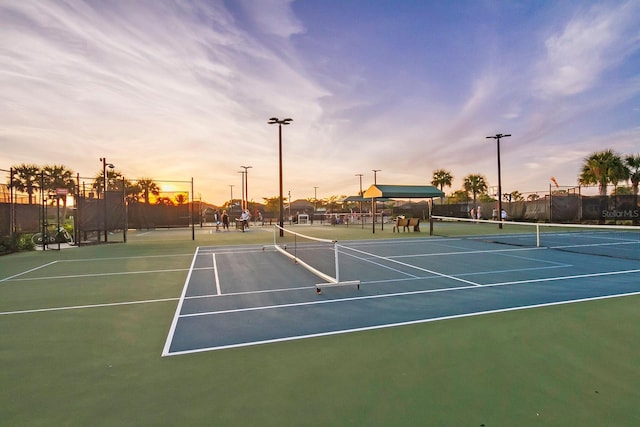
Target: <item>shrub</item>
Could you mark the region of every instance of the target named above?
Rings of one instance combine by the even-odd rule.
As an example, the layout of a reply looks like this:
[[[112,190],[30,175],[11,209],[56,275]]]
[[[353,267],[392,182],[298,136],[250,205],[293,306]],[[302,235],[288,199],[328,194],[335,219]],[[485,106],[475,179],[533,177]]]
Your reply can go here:
[[[32,235],[30,234],[18,234],[13,237],[8,236],[4,236],[0,238],[0,255],[4,255],[18,251],[30,251],[35,249],[35,246],[31,239]]]

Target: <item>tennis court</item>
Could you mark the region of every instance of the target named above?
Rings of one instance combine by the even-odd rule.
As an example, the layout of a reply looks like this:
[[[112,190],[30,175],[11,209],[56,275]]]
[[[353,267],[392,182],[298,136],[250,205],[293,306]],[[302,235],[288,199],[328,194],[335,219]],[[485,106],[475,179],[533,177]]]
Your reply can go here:
[[[278,244],[225,247],[198,247],[193,256],[189,273],[163,351],[166,356],[309,338],[491,313],[629,295],[640,294],[640,270],[637,260],[551,249],[547,247],[507,245],[492,238],[421,238],[339,242],[332,247],[328,242],[306,241],[300,235],[294,245],[290,240],[287,251],[293,253],[297,263],[277,252]],[[341,284],[324,287],[319,295],[316,290],[323,279],[301,266],[299,262],[312,264],[330,276],[332,269],[339,268]],[[621,242],[626,251],[637,251],[639,242],[633,240]],[[526,239],[525,234],[519,233],[518,240]],[[567,246],[566,236],[559,239]]]
[[[249,233],[212,233],[200,229],[193,243],[190,232],[173,230],[131,233],[130,243],[17,254],[0,259],[0,325],[3,341],[0,362],[7,367],[0,375],[0,412],[6,425],[166,425],[185,424],[248,425],[533,425],[638,425],[637,296],[614,298],[619,295],[638,294],[638,260],[577,254],[561,250],[516,246],[458,237],[426,237],[426,232],[397,234],[388,229],[375,235],[359,227],[303,226],[291,229],[340,241],[287,242],[287,251],[298,258],[297,264],[277,251],[272,230],[255,228]],[[361,280],[359,289],[354,284],[325,285],[326,280],[302,267],[302,260],[333,276],[335,247],[339,250],[340,283]],[[578,304],[550,305],[593,298],[605,298]]]

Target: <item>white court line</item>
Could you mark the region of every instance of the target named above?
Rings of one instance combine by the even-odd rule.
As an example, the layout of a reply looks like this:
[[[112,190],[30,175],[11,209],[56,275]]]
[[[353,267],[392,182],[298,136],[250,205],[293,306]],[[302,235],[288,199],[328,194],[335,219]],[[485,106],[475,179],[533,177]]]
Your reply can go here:
[[[121,257],[113,257],[91,258],[77,259],[57,260],[61,263],[84,262],[94,262],[101,261],[124,260],[140,259],[155,258],[178,257],[190,257],[194,254],[189,253],[187,254],[178,254],[156,255],[135,256]]]
[[[409,264],[385,257],[380,256],[346,246],[337,245],[353,251],[358,252],[370,257],[382,259],[387,261],[395,263],[414,269],[421,271],[427,272],[435,275],[447,278],[476,286],[483,286],[477,283],[460,278],[435,271],[423,268]]]
[[[472,250],[447,252],[429,253],[425,254],[393,255],[388,258],[402,258],[425,257],[450,256],[455,255],[482,254],[489,254],[509,252],[523,251],[544,250],[549,250],[545,247],[533,247],[531,248],[522,248],[504,249],[482,250]]]
[[[201,250],[199,255],[206,255],[212,253],[221,254],[225,254],[225,255],[229,254],[248,253],[256,253],[269,251],[270,252],[275,252],[275,248],[274,250],[272,244],[270,245],[264,245],[259,248],[261,249],[251,249],[243,248],[229,249],[225,248],[225,251],[219,250],[214,247],[206,247]]]
[[[186,293],[191,276],[198,254],[200,247],[197,247],[193,257],[189,272],[185,280],[183,288],[170,329],[161,355],[164,356],[168,355],[170,347],[175,331]]]
[[[491,310],[425,319],[364,327],[312,334],[294,336],[235,344],[175,352],[166,355],[169,356],[174,356],[211,351],[265,344],[290,341],[349,333],[375,330],[393,327],[406,326],[439,321],[493,314],[553,306],[623,297],[640,295],[639,291],[630,293],[586,298],[556,302]]]
[[[188,296],[184,300],[224,297],[228,297],[269,293],[285,292],[289,292],[313,289],[317,287],[315,286],[303,286],[287,288],[283,288],[256,290],[236,292],[229,292],[222,294],[211,294]],[[561,265],[516,269],[496,270],[462,273],[456,276],[478,276],[499,273],[510,273],[528,271],[544,270],[571,267],[571,265]],[[390,279],[363,281],[360,285],[375,284],[383,284],[397,282],[401,282],[421,280],[428,280],[442,277],[437,275],[423,276],[416,276],[408,275],[409,277]]]
[[[52,261],[52,262],[39,266],[23,272],[4,278],[0,280],[0,282],[8,281],[20,276],[37,270],[43,268],[47,267],[54,264],[58,262],[59,261]]]
[[[83,278],[94,277],[113,276],[124,275],[147,274],[152,274],[172,272],[177,272],[188,271],[191,269],[183,268],[177,269],[153,270],[147,270],[123,272],[101,273],[95,273],[74,275],[54,276],[30,278],[7,279],[5,280],[14,282],[23,281],[28,281],[49,280],[60,279]],[[207,270],[212,269],[212,267],[199,267],[192,270]]]
[[[591,277],[599,277],[624,274],[640,273],[640,269],[636,270],[627,270],[610,272],[586,274],[549,278],[525,280],[520,281],[498,282],[492,284],[463,286],[433,289],[411,291],[397,292],[385,294],[340,298],[328,300],[312,301],[305,302],[254,307],[195,313],[182,315],[179,317],[193,317],[241,312],[265,310],[292,307],[320,304],[327,304],[363,300],[389,298],[413,295],[448,292],[461,290],[478,289],[484,287],[493,287],[514,285],[554,281],[573,280]]]
[[[214,253],[212,254],[213,262],[213,267],[215,279],[217,294],[218,295],[222,295],[221,287],[219,277],[217,266],[216,258],[216,254]]]
[[[109,307],[142,304],[172,301],[178,300],[178,298],[173,297],[169,298],[148,300],[143,300],[122,302],[112,303],[94,304],[74,306],[68,306],[48,308],[23,310],[4,312],[0,312],[0,315],[29,314],[33,313],[48,312],[83,309]]]
[[[419,276],[413,275],[409,273],[393,268],[390,267],[374,261],[370,259],[361,257],[356,255],[347,253],[347,252],[342,251],[340,252],[346,256],[349,256],[353,258],[373,264],[382,268],[389,270],[408,276],[412,278],[419,278]]]

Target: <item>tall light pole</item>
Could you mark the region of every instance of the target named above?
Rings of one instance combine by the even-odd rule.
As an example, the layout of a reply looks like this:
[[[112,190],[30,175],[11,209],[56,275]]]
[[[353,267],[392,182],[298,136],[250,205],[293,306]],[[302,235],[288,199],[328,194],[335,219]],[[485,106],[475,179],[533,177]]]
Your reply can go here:
[[[317,189],[319,188],[318,186],[314,186],[314,216],[317,209]]]
[[[111,170],[115,167],[112,163],[107,163],[106,158],[100,158],[103,168],[103,204],[104,208],[103,212],[104,216],[103,222],[104,226],[104,241],[106,242],[108,241],[107,218],[107,203],[106,198],[108,181],[107,178],[107,174],[106,170],[108,166]]]
[[[239,171],[238,173],[242,174],[241,189],[241,210],[244,211],[245,207],[244,208],[245,198],[245,171]]]
[[[230,197],[229,210],[229,214],[232,214],[233,198],[233,189],[234,185],[229,185],[230,187]]]
[[[282,229],[284,227],[283,214],[283,186],[282,163],[282,125],[288,125],[294,120],[290,118],[283,119],[281,120],[275,117],[269,118],[268,124],[278,124],[279,130],[279,216],[280,236],[283,237],[284,233]]]
[[[360,187],[360,189],[359,196],[362,197],[362,180],[363,174],[355,174],[355,176],[359,177]]]
[[[375,169],[371,171],[375,172],[374,173],[374,185],[377,185],[377,172],[381,171],[382,170]]]
[[[375,233],[376,213],[377,203],[374,197],[372,200],[372,227],[373,233]],[[373,170],[372,170],[374,174],[374,185],[377,185],[377,172],[381,171],[382,170],[375,169]]]
[[[363,174],[355,174],[355,176],[358,176],[360,185],[359,188],[360,188],[359,195],[359,196],[361,200],[359,202],[359,214],[362,226],[364,226],[364,220],[362,214],[362,198],[363,194],[362,187],[362,180]]]
[[[501,134],[499,133],[494,136],[487,136],[486,139],[495,139],[497,143],[497,155],[498,177],[498,196],[497,194],[498,202],[498,214],[499,228],[502,229],[502,199],[501,176],[501,171],[500,148],[500,138],[511,137],[511,134]]]
[[[248,169],[253,167],[251,166],[241,166],[239,167],[244,168],[244,181],[245,187],[244,192],[244,196],[246,200],[245,207],[245,209],[249,209],[248,204],[249,199],[248,194]]]

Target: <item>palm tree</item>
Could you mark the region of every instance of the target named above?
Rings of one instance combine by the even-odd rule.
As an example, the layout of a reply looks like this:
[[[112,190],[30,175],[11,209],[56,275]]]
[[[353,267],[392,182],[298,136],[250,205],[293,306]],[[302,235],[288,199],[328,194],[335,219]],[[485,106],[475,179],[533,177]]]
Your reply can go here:
[[[612,148],[607,150],[593,153],[584,159],[584,163],[579,178],[579,183],[583,185],[590,185],[597,184],[599,187],[599,192],[601,196],[607,196],[607,185],[610,183],[615,185],[622,180],[628,179],[629,172],[623,163],[621,157]]]
[[[13,168],[14,174],[11,178],[10,186],[11,185],[19,191],[27,192],[28,196],[29,204],[33,204],[33,194],[40,186],[39,184],[41,172],[40,168],[36,165],[32,164],[22,164]]]
[[[174,199],[178,205],[182,205],[188,202],[188,196],[184,193],[180,193],[176,195]]]
[[[44,175],[44,190],[53,192],[57,189],[66,189],[72,196],[75,192],[76,182],[73,177],[74,172],[63,165],[45,165],[42,170]],[[67,197],[62,197],[63,207],[63,213],[62,218],[66,218]]]
[[[478,193],[479,194],[485,193],[487,190],[487,182],[485,177],[479,174],[469,174],[464,179],[463,187],[466,192],[471,192],[473,196],[473,207],[475,208]]]
[[[156,201],[156,205],[173,206],[175,206],[174,202],[168,197],[158,197],[158,198]]]
[[[453,180],[453,176],[449,171],[442,169],[437,169],[433,173],[431,184],[437,187],[442,191],[445,186],[451,187]],[[441,204],[443,200],[443,197],[440,197]]]
[[[140,178],[137,183],[143,194],[143,198],[146,205],[150,204],[150,195],[153,195],[157,197],[160,195],[160,187],[150,178],[146,177],[144,178]]]
[[[127,203],[139,203],[141,198],[142,190],[138,184],[137,183],[135,184],[127,185],[126,196]]]
[[[635,154],[633,155],[627,155],[624,160],[625,165],[628,170],[633,192],[634,195],[638,195],[639,186],[640,182],[640,154]]]
[[[122,188],[120,184],[123,178],[122,173],[112,170],[107,170],[107,187],[106,191],[122,191]],[[99,194],[104,192],[104,176],[102,170],[94,179],[92,186],[93,189]],[[124,184],[128,186],[129,182]]]
[[[515,190],[510,193],[509,193],[511,202],[512,201],[522,201],[524,200],[524,196],[517,190]]]
[[[431,184],[437,187],[442,191],[445,186],[451,187],[453,179],[453,177],[449,171],[442,169],[438,169],[433,172],[433,176]]]

